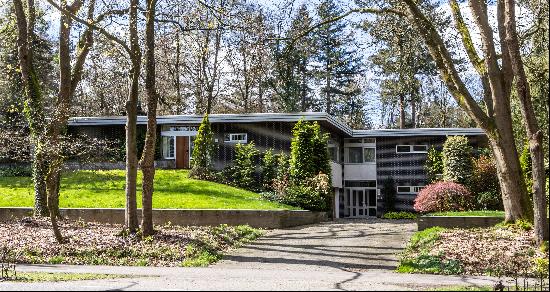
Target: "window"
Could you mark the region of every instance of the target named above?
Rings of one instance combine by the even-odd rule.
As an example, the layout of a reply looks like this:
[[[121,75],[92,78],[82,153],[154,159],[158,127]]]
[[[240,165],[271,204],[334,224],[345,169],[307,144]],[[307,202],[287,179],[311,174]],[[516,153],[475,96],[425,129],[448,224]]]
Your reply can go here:
[[[173,136],[162,136],[162,156],[166,159],[174,159],[175,147],[175,137]]]
[[[345,139],[345,143],[362,143],[362,139]]]
[[[328,149],[331,160],[335,162],[339,162],[339,157],[338,153],[339,148],[336,146],[328,146]]]
[[[374,144],[376,143],[376,139],[374,138],[365,138],[364,141],[364,143],[369,144]]]
[[[428,147],[428,145],[396,145],[396,153],[427,153]]]
[[[225,134],[224,139],[225,142],[232,143],[247,143],[247,133],[232,133],[230,134]]]
[[[421,191],[424,187],[425,186],[397,186],[397,193],[400,194],[416,194]]]
[[[346,147],[347,155],[347,159],[346,163],[374,163],[376,160],[376,151],[375,147]]]
[[[376,158],[375,152],[375,148],[373,147],[367,147],[369,148],[364,148],[364,162],[375,162]]]
[[[362,163],[363,161],[362,155],[363,155],[362,151],[362,147],[348,147],[348,162],[351,163]]]

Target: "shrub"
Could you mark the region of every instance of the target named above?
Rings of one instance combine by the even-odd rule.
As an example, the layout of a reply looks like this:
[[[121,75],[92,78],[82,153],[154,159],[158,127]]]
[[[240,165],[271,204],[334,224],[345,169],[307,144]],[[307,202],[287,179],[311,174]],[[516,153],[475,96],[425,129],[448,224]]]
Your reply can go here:
[[[443,163],[442,152],[433,147],[428,150],[425,168],[429,184],[436,181],[440,179],[439,178],[443,173]]]
[[[276,174],[276,178],[280,180],[287,176],[288,179],[288,175],[290,164],[289,157],[285,153],[281,153],[276,155],[277,165]]]
[[[490,192],[481,192],[476,195],[476,204],[478,208],[485,210],[503,210],[503,206],[502,197],[500,193]]]
[[[401,212],[388,212],[384,214],[382,218],[387,219],[415,219],[417,218],[417,214],[415,213],[403,211],[399,211]]]
[[[395,200],[397,193],[396,185],[394,180],[392,177],[388,177],[390,178],[385,179],[382,184],[382,192],[384,200],[384,204],[385,212],[390,212],[394,210],[395,206]]]
[[[205,115],[202,121],[197,134],[194,141],[194,147],[192,155],[191,164],[191,170],[189,173],[190,177],[201,179],[211,179],[213,175],[212,174],[212,161],[214,150],[214,146],[213,133],[209,122],[208,115]]]
[[[462,184],[468,183],[469,179],[471,178],[473,166],[472,163],[472,148],[468,143],[468,139],[463,136],[449,136],[444,144],[442,153],[443,161],[443,177],[445,181],[455,182]]]
[[[264,152],[262,160],[262,187],[268,190],[272,190],[272,185],[273,181],[276,177],[277,171],[277,157],[273,153],[272,149],[268,149],[268,150]]]
[[[330,174],[330,160],[327,146],[328,140],[328,135],[322,133],[319,125],[317,122],[311,123],[301,120],[296,123],[293,129],[293,136],[291,144],[290,169],[290,176],[293,181],[299,182],[308,178],[312,178],[320,172],[327,174]]]
[[[310,179],[308,179],[302,184],[285,185],[279,189],[284,191],[280,193],[276,193],[276,197],[281,203],[313,211],[327,211],[330,205],[331,191],[332,189],[329,177],[325,174],[320,173],[320,174]]]
[[[496,166],[491,156],[482,155],[478,158],[473,160],[473,173],[468,185],[471,192],[476,196],[477,206],[482,209],[491,210],[503,210],[502,198],[500,192],[500,188],[498,179]]]
[[[235,147],[235,158],[233,162],[233,166],[231,168],[231,175],[232,183],[239,187],[244,188],[250,190],[257,190],[257,184],[255,178],[255,170],[254,157],[259,153],[252,141],[248,144],[244,144],[238,143]]]
[[[0,168],[0,177],[28,177],[32,176],[32,169],[30,165],[16,165],[12,166]]]
[[[439,182],[426,186],[421,190],[415,200],[414,209],[418,212],[426,213],[427,212],[450,211],[463,211],[472,208],[474,200],[474,197],[468,189],[462,185],[452,182]]]

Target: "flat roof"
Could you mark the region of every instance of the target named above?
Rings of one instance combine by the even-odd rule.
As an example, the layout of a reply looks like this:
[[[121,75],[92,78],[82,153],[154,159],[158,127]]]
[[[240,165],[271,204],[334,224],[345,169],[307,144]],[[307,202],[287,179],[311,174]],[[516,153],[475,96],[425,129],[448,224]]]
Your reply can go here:
[[[295,113],[259,113],[237,114],[212,114],[208,116],[211,123],[246,123],[269,122],[296,122],[302,119],[309,121],[319,121],[325,126],[342,132],[349,137],[358,137],[411,136],[433,136],[464,135],[468,136],[477,135],[485,135],[484,130],[477,128],[424,128],[402,129],[385,129],[363,130],[354,130],[341,120],[324,112],[299,112]],[[106,117],[73,117],[69,119],[69,126],[94,126],[125,125],[126,121],[126,116],[110,116]],[[202,115],[166,115],[157,117],[157,122],[160,125],[173,124],[200,124],[203,117]],[[137,116],[137,124],[144,125],[147,123],[147,116]]]
[[[365,130],[353,130],[352,137],[373,137],[396,136],[435,136],[462,135],[466,136],[479,135],[485,135],[484,131],[479,128],[413,128],[409,129],[387,129]]]
[[[209,119],[211,123],[240,123],[275,122],[296,122],[300,120],[325,122],[327,125],[343,132],[351,137],[353,130],[344,122],[335,117],[323,112],[298,112],[296,113],[259,113],[237,114],[210,114]],[[91,126],[114,125],[125,125],[126,121],[126,116],[111,116],[109,117],[73,117],[69,119],[69,126]],[[157,122],[159,125],[170,124],[198,124],[202,121],[203,115],[166,115],[157,117]],[[137,116],[137,124],[147,124],[147,116]]]

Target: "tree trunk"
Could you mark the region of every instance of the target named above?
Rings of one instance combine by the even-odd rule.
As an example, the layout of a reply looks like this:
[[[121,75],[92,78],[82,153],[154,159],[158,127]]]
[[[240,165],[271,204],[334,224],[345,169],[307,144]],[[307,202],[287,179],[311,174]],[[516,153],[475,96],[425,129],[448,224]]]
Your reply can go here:
[[[416,128],[416,102],[415,97],[417,96],[413,96],[411,99],[411,118],[412,128]]]
[[[59,213],[55,211],[58,210],[59,206],[58,201],[59,203],[58,196],[59,192],[60,168],[56,163],[52,163],[52,165],[55,165],[55,169],[51,170],[48,174],[46,182],[47,192],[48,194],[47,199],[50,218],[50,221],[52,225],[52,229],[56,240],[60,244],[64,242],[64,239],[61,233],[57,222],[57,218],[59,215]]]
[[[405,119],[405,97],[401,94],[400,93],[399,100],[399,128],[402,129],[406,128]]]
[[[154,179],[155,173],[154,160],[156,140],[156,127],[157,129],[156,114],[158,97],[156,92],[155,83],[156,74],[155,73],[155,54],[154,31],[154,24],[156,0],[147,0],[148,9],[146,13],[146,79],[147,105],[148,111],[147,115],[148,119],[146,136],[145,141],[145,145],[140,163],[142,174],[143,172],[142,187],[142,222],[141,224],[143,236],[149,236],[154,234],[152,212],[152,199],[154,188]]]
[[[518,98],[520,102],[524,125],[528,136],[530,153],[532,161],[532,174],[533,184],[532,189],[533,193],[534,219],[535,238],[538,244],[542,244],[544,240],[548,240],[549,232],[548,230],[545,183],[544,156],[542,145],[543,134],[540,130],[532,104],[530,89],[525,72],[516,30],[515,13],[515,1],[511,0],[504,0],[504,25],[506,34],[505,43],[507,47],[510,61],[512,69],[516,78],[516,87]]]
[[[132,0],[130,5],[129,20],[129,31],[131,52],[131,66],[129,80],[129,93],[128,100],[126,104],[127,117],[126,126],[126,195],[125,218],[125,226],[131,232],[136,232],[138,228],[136,192],[137,182],[137,169],[138,167],[136,135],[137,127],[137,109],[139,89],[139,83],[141,60],[141,54],[138,37],[137,26],[137,18],[138,0]]]
[[[35,141],[34,151],[34,155],[32,163],[32,173],[34,188],[34,196],[35,200],[34,205],[34,217],[45,217],[49,215],[48,207],[47,203],[46,186],[45,179],[48,168],[47,162],[44,158],[44,154],[42,148],[41,142]]]

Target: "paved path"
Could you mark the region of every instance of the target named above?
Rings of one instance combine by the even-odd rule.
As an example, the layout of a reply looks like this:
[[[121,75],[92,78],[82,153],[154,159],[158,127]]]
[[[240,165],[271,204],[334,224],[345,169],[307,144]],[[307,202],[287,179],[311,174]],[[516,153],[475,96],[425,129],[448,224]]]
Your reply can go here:
[[[116,267],[102,266],[28,265],[18,265],[19,271],[39,271],[93,273],[126,274],[135,277],[118,279],[49,283],[0,283],[0,290],[112,290],[301,290],[413,290],[441,285],[492,285],[495,279],[484,277],[470,277],[404,274],[393,273],[397,262],[395,254],[400,251],[415,228],[414,223],[379,220],[351,220],[325,223],[292,229],[270,231],[267,235],[250,245],[232,252],[217,264],[207,268]]]

